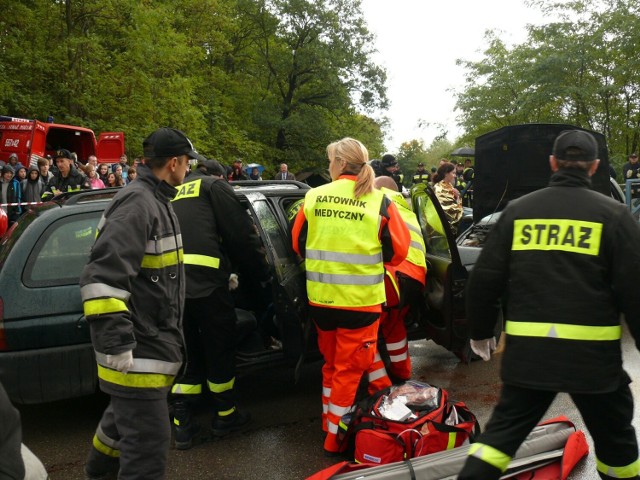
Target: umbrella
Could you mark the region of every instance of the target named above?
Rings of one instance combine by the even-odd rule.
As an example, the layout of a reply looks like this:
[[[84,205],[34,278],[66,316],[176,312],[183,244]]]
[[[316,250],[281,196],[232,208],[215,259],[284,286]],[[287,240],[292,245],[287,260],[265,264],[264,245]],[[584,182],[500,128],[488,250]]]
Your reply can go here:
[[[470,147],[460,147],[453,151],[450,155],[451,156],[466,157],[470,157],[475,156],[475,149]]]
[[[248,174],[250,174],[253,168],[258,168],[259,173],[262,174],[262,173],[265,169],[265,167],[260,164],[254,163],[250,163],[252,164],[248,164],[244,169]]]

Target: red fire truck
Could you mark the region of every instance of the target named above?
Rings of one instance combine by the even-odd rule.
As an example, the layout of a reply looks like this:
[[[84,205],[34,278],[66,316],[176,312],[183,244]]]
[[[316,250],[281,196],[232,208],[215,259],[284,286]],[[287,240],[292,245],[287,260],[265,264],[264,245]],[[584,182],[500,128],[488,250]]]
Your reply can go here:
[[[35,165],[38,158],[54,154],[57,149],[63,148],[76,153],[80,161],[84,163],[90,155],[96,155],[99,163],[117,163],[124,152],[124,132],[109,132],[101,133],[97,140],[93,131],[83,127],[52,123],[6,116],[0,116],[0,159],[6,162],[11,154],[17,154],[19,162],[25,165]]]

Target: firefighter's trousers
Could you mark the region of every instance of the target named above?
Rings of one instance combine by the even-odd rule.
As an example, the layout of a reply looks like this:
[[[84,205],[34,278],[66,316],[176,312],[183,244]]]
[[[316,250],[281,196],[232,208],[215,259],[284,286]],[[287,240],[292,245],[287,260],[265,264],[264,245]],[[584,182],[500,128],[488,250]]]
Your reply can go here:
[[[177,380],[172,390],[173,394],[192,396],[202,393],[202,384],[213,393],[215,411],[222,416],[230,415],[235,409],[234,385],[235,381],[235,361],[236,347],[238,340],[236,332],[237,319],[233,299],[227,288],[217,288],[207,297],[186,300],[183,321],[187,357],[186,370]]]
[[[556,396],[557,392],[536,390],[507,385],[503,385],[500,399],[483,433],[474,445],[480,448],[468,458],[457,480],[483,480],[498,479],[508,463],[531,430],[538,424]],[[602,479],[624,478],[637,479],[639,466],[638,457],[638,446],[635,431],[632,425],[633,409],[633,398],[628,384],[624,383],[614,392],[595,394],[571,394],[571,398],[580,412],[587,428],[594,441],[598,473]]]
[[[154,399],[125,398],[112,395],[109,404],[104,412],[93,439],[93,444],[85,467],[88,472],[92,472],[95,477],[117,468],[119,458],[119,480],[160,480],[165,478],[165,469],[171,434],[166,394],[160,398]]]

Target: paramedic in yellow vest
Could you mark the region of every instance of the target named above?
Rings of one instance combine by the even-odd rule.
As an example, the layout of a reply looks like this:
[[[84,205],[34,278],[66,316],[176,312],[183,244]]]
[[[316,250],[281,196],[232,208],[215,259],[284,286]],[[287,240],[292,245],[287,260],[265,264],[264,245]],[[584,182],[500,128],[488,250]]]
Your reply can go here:
[[[625,205],[592,190],[590,178],[598,167],[598,144],[591,134],[581,129],[560,132],[554,143],[549,163],[553,172],[549,186],[510,202],[493,228],[470,276],[466,294],[466,305],[473,351],[487,361],[495,347],[494,331],[501,297],[506,299],[506,341],[501,370],[503,385],[499,401],[483,433],[471,447],[459,480],[498,479],[525,438],[543,416],[559,391],[569,393],[594,441],[597,472],[602,479],[637,479],[640,469],[636,434],[632,425],[634,406],[629,377],[622,365],[620,314],[623,314],[637,346],[640,339],[640,296],[637,291],[637,270],[640,263],[640,227]]]
[[[408,342],[405,324],[405,318],[409,312],[411,305],[421,300],[426,280],[426,250],[421,229],[415,214],[408,206],[402,194],[398,192],[395,182],[390,177],[383,176],[375,178],[375,186],[394,202],[410,233],[410,245],[407,258],[397,266],[386,266],[385,284],[386,302],[383,308],[380,323],[380,329],[390,362],[388,367],[391,378],[395,381],[407,380],[411,378],[411,361],[408,350]]]
[[[396,266],[406,257],[410,241],[409,233],[395,205],[378,190],[374,189],[374,172],[368,164],[368,151],[362,143],[352,138],[345,138],[327,146],[331,183],[312,189],[306,194],[303,208],[298,212],[292,231],[293,250],[305,258],[308,297],[311,317],[316,324],[319,348],[324,358],[322,399],[323,403],[322,425],[326,435],[324,447],[326,456],[334,456],[344,449],[337,439],[338,427],[341,417],[351,410],[361,377],[366,373],[372,382],[369,386],[370,392],[391,385],[381,360],[376,362],[378,329],[381,307],[385,300],[384,277],[384,262]]]

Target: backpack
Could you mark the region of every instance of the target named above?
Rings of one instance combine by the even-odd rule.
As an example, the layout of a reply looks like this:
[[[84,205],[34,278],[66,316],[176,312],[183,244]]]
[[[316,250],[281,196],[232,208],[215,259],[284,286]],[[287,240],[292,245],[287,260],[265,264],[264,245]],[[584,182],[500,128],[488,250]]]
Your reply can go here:
[[[457,447],[471,442],[481,430],[475,416],[463,402],[449,400],[447,390],[416,381],[408,381],[399,386],[392,386],[382,390],[358,403],[353,413],[345,415],[341,423],[339,436],[343,442],[347,442],[347,449],[353,452],[356,462],[374,464],[387,464]]]

